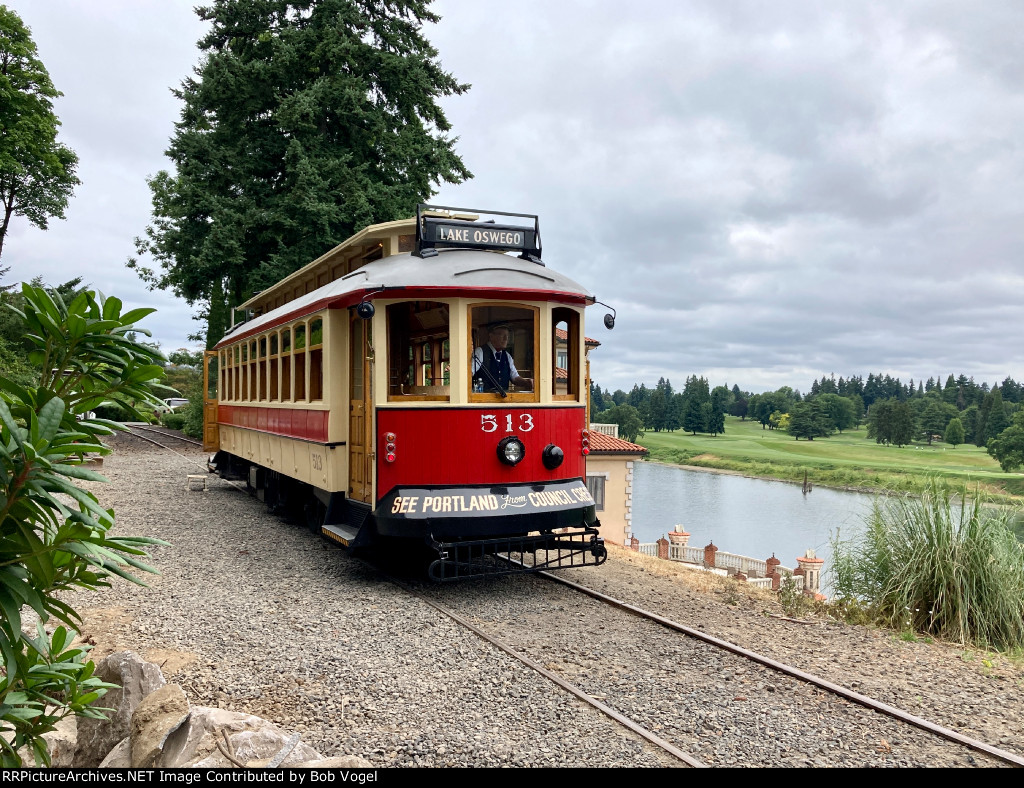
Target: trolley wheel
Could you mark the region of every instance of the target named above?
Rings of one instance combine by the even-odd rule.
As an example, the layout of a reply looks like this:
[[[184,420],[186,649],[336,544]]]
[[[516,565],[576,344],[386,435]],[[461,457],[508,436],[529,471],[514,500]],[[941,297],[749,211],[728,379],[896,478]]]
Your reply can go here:
[[[305,504],[304,509],[305,523],[308,530],[315,535],[322,536],[322,527],[326,518],[326,506],[317,499],[314,498]]]

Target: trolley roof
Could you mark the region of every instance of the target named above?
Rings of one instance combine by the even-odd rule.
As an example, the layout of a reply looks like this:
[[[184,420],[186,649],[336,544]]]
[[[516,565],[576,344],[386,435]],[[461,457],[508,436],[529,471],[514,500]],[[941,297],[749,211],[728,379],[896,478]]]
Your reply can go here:
[[[343,308],[354,304],[366,297],[403,298],[405,290],[414,290],[419,297],[471,296],[552,300],[583,304],[594,304],[594,296],[573,280],[549,268],[521,258],[499,252],[462,249],[441,249],[435,257],[425,260],[407,253],[394,255],[366,264],[323,286],[256,317],[232,327],[216,347],[229,344],[249,335],[327,308]]]

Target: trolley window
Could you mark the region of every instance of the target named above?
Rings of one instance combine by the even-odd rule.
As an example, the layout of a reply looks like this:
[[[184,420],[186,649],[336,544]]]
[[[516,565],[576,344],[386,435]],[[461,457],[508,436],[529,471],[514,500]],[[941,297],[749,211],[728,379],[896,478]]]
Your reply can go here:
[[[316,319],[310,322],[309,341],[309,400],[323,400],[323,324],[321,319]]]
[[[389,399],[412,399],[447,400],[450,395],[450,336],[449,307],[446,303],[428,301],[398,302],[387,307],[388,341]]]
[[[279,397],[279,334],[276,332],[270,335],[269,342],[269,399],[272,401],[277,401]]]
[[[266,335],[259,338],[259,399],[264,401],[268,399],[268,386],[267,339]]]
[[[552,395],[557,399],[565,399],[578,400],[580,391],[580,314],[571,308],[559,307],[552,310],[553,334],[551,338],[552,344]]]
[[[282,330],[281,335],[281,401],[289,401],[291,397],[291,328]]]
[[[250,361],[249,366],[250,388],[250,392],[249,401],[256,401],[258,398],[258,387],[257,344],[256,340],[249,342],[249,357]]]
[[[304,323],[294,326],[294,350],[293,355],[294,377],[294,401],[302,401],[306,400],[306,327]]]
[[[470,317],[472,355],[470,359],[471,401],[491,401],[502,398],[502,390],[515,401],[538,401],[535,383],[538,329],[538,310],[532,307],[497,304],[471,306]]]

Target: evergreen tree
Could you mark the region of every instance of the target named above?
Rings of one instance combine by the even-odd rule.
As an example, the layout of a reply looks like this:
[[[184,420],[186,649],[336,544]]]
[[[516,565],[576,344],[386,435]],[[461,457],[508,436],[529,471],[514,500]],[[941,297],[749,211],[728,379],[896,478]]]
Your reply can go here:
[[[638,409],[642,404],[646,402],[650,394],[650,393],[642,383],[638,385],[635,383],[629,394],[627,401],[631,406]]]
[[[663,388],[659,386],[652,392],[647,404],[646,420],[644,425],[646,429],[653,429],[656,433],[666,428],[668,403],[667,403]]]
[[[162,171],[149,181],[153,197],[153,223],[136,243],[139,254],[151,254],[160,265],[160,273],[129,262],[151,286],[171,290],[191,303],[206,304],[208,346],[219,339],[226,326],[212,324],[228,315],[215,301],[233,305],[307,264],[366,225],[410,216],[441,182],[458,183],[471,175],[455,152],[449,123],[437,100],[469,89],[440,68],[436,51],[422,34],[422,23],[438,21],[427,0],[392,0],[384,4],[351,0],[215,0],[196,11],[212,27],[198,45],[204,56],[194,78],[187,78],[175,94],[185,104],[167,153],[175,172]]]
[[[789,420],[787,431],[797,440],[802,437],[810,441],[817,437],[827,437],[832,434],[835,428],[829,415],[826,404],[821,401],[823,396],[834,396],[838,399],[846,401],[836,395],[822,395],[810,402],[797,403],[789,414]]]
[[[851,411],[854,417],[854,422],[852,426],[855,428],[859,425],[864,417],[865,409],[864,403],[862,397],[858,394],[854,393],[850,393],[844,396],[851,404]]]
[[[1007,417],[1001,393],[997,386],[988,394],[986,398],[989,402],[989,406],[987,418],[985,426],[985,445],[992,439],[997,437],[1010,425],[1010,421]]]
[[[0,4],[0,202],[2,209],[0,228],[0,256],[12,216],[23,216],[40,229],[47,229],[48,219],[54,217],[63,219],[69,198],[79,181],[75,174],[79,160],[73,151],[56,140],[60,122],[53,110],[53,100],[63,94],[56,90],[43,63],[38,58],[37,49],[28,29],[17,14]]]
[[[975,405],[971,405],[960,413],[959,417],[964,428],[965,436],[965,443],[975,443],[975,426],[977,422],[979,408]]]
[[[869,409],[868,420],[868,437],[875,439],[877,443],[892,444],[900,447],[910,443],[915,433],[915,420],[909,404],[894,397],[884,400],[878,401]]]
[[[930,397],[928,402],[923,411],[920,420],[922,435],[930,446],[935,435],[943,435],[951,419],[957,417],[958,413],[954,407],[934,397]],[[961,423],[961,442],[963,440]]]
[[[893,408],[892,429],[889,442],[899,447],[910,444],[916,432],[916,425],[912,410],[905,401],[898,401]]]
[[[954,376],[950,374],[946,381],[942,391],[942,400],[950,404],[957,405],[958,389]],[[958,410],[963,410],[963,408],[958,407]]]
[[[974,422],[973,439],[976,446],[985,447],[987,439],[986,437],[988,429],[987,424],[992,407],[992,399],[990,397],[983,401],[978,409]]]
[[[683,418],[683,429],[688,432],[694,435],[698,432],[705,432],[705,421],[702,403],[695,397],[691,397],[686,400],[686,407]]]
[[[943,440],[954,447],[963,443],[965,438],[963,425],[961,421],[958,417],[954,417],[949,422],[944,433]]]
[[[667,410],[666,425],[666,429],[670,431],[675,431],[682,428],[682,422],[685,404],[685,401],[681,393],[674,393],[671,398]]]

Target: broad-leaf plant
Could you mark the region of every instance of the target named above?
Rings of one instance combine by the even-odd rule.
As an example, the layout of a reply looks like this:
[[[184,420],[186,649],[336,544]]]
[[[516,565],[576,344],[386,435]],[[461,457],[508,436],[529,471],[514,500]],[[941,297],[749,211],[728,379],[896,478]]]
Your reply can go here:
[[[38,385],[23,388],[0,372],[0,658],[0,766],[20,766],[20,751],[27,747],[37,765],[50,764],[44,735],[66,716],[102,717],[102,708],[91,705],[113,686],[97,679],[87,646],[74,643],[79,616],[64,591],[108,587],[114,575],[144,585],[132,571],[155,572],[146,562],[146,548],[160,540],[114,535],[115,514],[79,483],[107,481],[103,476],[85,466],[93,456],[110,453],[101,440],[124,425],[92,416],[97,406],[115,401],[139,419],[138,406],[157,404],[163,370],[159,349],[136,342],[136,334],[150,335],[135,324],[154,310],[137,308],[123,313],[120,299],[83,290],[67,303],[55,292],[23,284],[24,306],[18,312],[32,347],[28,360],[38,371]]]

